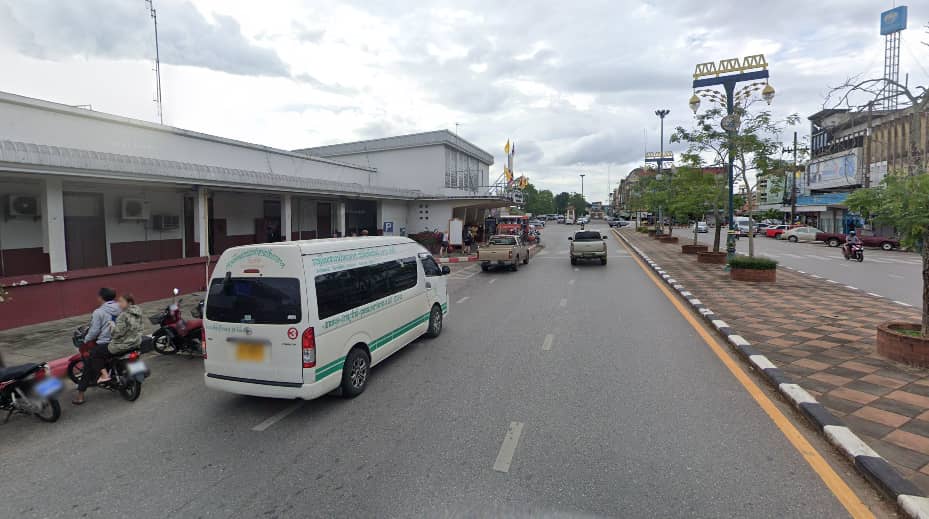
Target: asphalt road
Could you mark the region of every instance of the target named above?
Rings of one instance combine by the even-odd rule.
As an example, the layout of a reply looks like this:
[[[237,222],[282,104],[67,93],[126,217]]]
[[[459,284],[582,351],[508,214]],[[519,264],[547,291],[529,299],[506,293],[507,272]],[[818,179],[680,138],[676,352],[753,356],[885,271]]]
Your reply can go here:
[[[546,248],[519,272],[480,272],[475,264],[459,267],[451,277],[451,311],[441,338],[416,341],[374,369],[368,390],[354,401],[329,396],[310,402],[279,401],[237,396],[203,389],[201,361],[177,357],[150,357],[152,373],[138,402],[128,404],[116,395],[93,390],[82,408],[67,404],[61,422],[50,425],[21,416],[0,427],[4,515],[14,517],[386,517],[482,516],[739,517],[841,517],[847,512],[774,424],[633,260],[615,241],[610,240],[609,264],[569,265],[567,227],[552,225],[543,237]]]
[[[876,248],[865,248],[863,263],[845,261],[840,248],[833,248],[819,242],[792,243],[787,241],[758,236],[755,240],[755,253],[778,260],[780,264],[876,295],[913,306],[921,306],[921,259],[918,254],[896,250],[887,252]],[[737,242],[737,252],[748,254],[748,237],[742,237]],[[700,242],[712,246],[714,229],[710,228],[708,233],[699,235]],[[675,229],[674,233],[684,239],[693,235],[691,229]],[[723,233],[721,250],[725,250],[725,235]]]

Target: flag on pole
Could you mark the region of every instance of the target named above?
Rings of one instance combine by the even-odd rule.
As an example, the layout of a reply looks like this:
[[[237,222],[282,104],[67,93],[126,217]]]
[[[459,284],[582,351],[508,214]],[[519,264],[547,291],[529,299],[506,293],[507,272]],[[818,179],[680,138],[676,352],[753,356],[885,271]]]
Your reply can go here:
[[[504,170],[504,174],[507,181],[508,182],[512,182],[513,180],[513,173],[509,168],[505,167]]]
[[[504,148],[505,153],[508,155],[510,154],[510,143],[509,139],[508,139]]]

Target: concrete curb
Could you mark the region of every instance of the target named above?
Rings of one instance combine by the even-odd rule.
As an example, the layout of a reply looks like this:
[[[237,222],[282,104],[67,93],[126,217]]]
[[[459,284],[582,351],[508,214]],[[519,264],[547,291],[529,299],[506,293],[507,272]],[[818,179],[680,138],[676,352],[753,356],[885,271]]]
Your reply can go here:
[[[772,385],[815,426],[824,434],[828,441],[853,463],[857,470],[881,492],[895,501],[899,508],[910,518],[929,519],[929,501],[915,485],[901,476],[889,463],[856,435],[836,416],[799,385],[790,382],[783,372],[742,337],[676,280],[663,270],[661,266],[617,231],[613,230],[614,234],[639,256],[649,267],[690,304],[693,309],[725,338],[731,347],[741,356]]]

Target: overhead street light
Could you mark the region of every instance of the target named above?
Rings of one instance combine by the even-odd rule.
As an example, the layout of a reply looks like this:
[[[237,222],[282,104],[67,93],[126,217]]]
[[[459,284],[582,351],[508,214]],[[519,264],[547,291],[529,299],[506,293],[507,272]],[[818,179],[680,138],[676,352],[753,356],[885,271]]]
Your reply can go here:
[[[762,99],[770,105],[775,96],[775,90],[768,82],[769,75],[768,66],[764,56],[760,54],[741,58],[732,58],[714,62],[699,63],[695,68],[693,85],[694,93],[688,103],[695,115],[701,105],[700,97],[725,106],[727,115],[723,118],[722,125],[730,140],[728,163],[728,212],[729,230],[727,234],[727,256],[730,261],[735,255],[735,236],[737,231],[734,220],[734,195],[733,175],[735,155],[731,140],[737,134],[739,121],[735,105],[746,103],[756,91],[760,90]],[[735,92],[736,84],[748,81],[752,82]],[[724,94],[712,88],[706,87],[723,86]]]

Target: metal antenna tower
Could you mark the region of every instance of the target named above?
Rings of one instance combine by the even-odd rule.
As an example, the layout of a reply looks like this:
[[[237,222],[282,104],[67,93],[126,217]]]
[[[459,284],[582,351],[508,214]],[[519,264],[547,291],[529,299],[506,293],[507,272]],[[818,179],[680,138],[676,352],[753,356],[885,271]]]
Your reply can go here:
[[[155,0],[145,0],[146,3],[150,12],[154,27],[155,53],[155,66],[154,68],[156,80],[156,96],[155,101],[157,105],[157,111],[160,124],[164,124],[163,117],[163,106],[161,82],[160,69],[160,57],[158,37],[157,14],[153,2]]]

